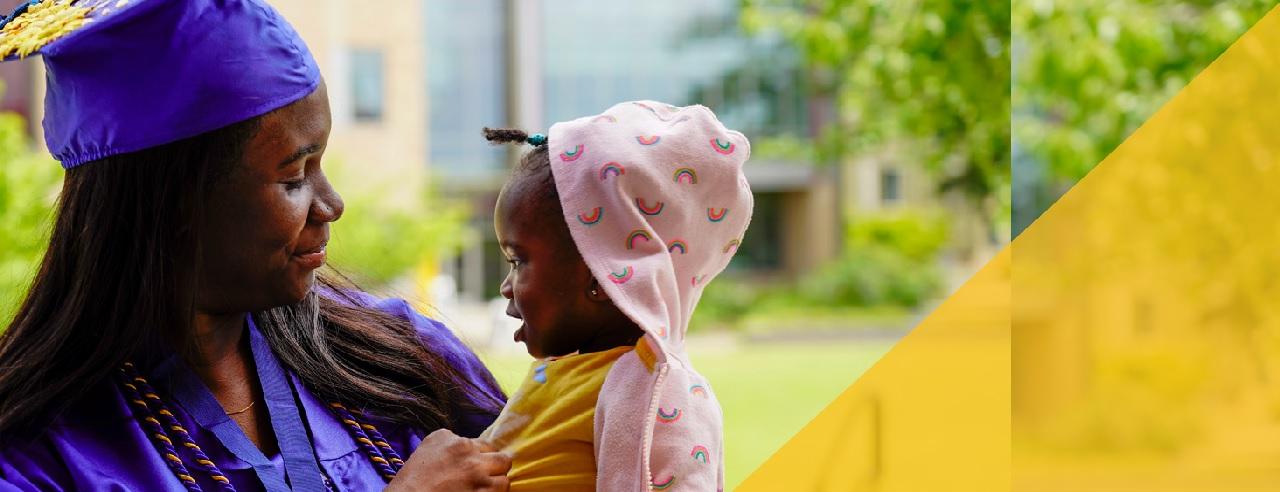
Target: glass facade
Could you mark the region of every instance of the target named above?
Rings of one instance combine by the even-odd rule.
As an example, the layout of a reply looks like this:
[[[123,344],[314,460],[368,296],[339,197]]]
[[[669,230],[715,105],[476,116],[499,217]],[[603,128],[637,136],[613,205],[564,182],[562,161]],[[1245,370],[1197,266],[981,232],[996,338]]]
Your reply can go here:
[[[542,91],[522,97],[539,97],[544,124],[601,112],[619,101],[650,99],[680,105],[700,103],[712,108],[727,126],[742,130],[751,139],[774,136],[811,137],[808,82],[797,57],[774,35],[745,36],[739,28],[737,0],[651,0],[640,7],[623,9],[614,3],[585,0],[540,1],[540,21],[530,25],[541,42]],[[507,12],[509,0],[426,0],[428,79],[430,102],[430,158],[434,171],[450,176],[487,175],[502,171],[506,152],[479,139],[479,128],[507,123]]]
[[[505,95],[505,53],[506,33],[504,20],[505,4],[504,0],[426,0],[427,78],[429,97],[429,159],[434,173],[456,178],[481,177],[500,172],[505,168],[505,150],[490,145],[481,137],[481,129],[486,126],[503,125],[507,119]]]
[[[466,292],[485,297],[494,296],[505,270],[492,237],[492,223],[484,204],[491,204],[497,189],[493,184],[506,171],[507,148],[491,146],[480,137],[480,128],[508,123],[511,115],[509,91],[521,100],[520,108],[537,107],[542,125],[598,113],[621,101],[648,99],[679,105],[702,104],[711,108],[727,126],[740,130],[755,141],[776,136],[811,138],[810,89],[799,59],[776,34],[746,36],[740,29],[738,0],[653,0],[620,8],[618,3],[586,0],[544,0],[528,6],[535,18],[508,19],[515,0],[426,0],[430,112],[429,146],[432,172],[461,185],[478,211],[470,227],[483,239],[454,265]],[[772,271],[782,268],[786,239],[782,236],[783,190],[757,194],[755,218],[745,240],[753,246],[738,254],[733,270]],[[537,40],[539,64],[531,71],[541,74],[536,82],[510,80],[508,46],[516,40]],[[508,24],[533,31],[508,32]]]
[[[546,121],[561,121],[600,112],[620,101],[650,99],[677,105],[702,104],[712,108],[727,126],[743,130],[750,139],[762,135],[808,136],[807,103],[798,61],[776,38],[745,36],[739,29],[737,0],[651,0],[639,8],[620,9],[613,3],[584,0],[543,1],[544,52],[544,103]]]
[[[616,4],[586,0],[560,0],[543,2],[544,48],[544,108],[546,121],[561,121],[601,112],[616,103],[629,100],[650,99],[677,105],[702,104],[712,109],[728,127],[742,130],[751,140],[772,136],[810,137],[806,86],[798,59],[784,49],[778,39],[745,36],[739,29],[737,0],[651,0],[640,8],[618,9]],[[752,245],[736,255],[730,270],[770,271],[781,268],[785,238],[781,238],[782,193],[756,193],[755,212],[744,242]],[[567,11],[574,15],[556,15]]]

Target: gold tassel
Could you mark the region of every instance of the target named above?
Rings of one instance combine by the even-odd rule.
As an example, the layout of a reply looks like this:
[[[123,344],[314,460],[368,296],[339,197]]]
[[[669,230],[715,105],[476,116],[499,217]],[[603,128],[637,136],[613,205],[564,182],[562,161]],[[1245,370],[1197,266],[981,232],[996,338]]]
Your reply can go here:
[[[22,59],[53,41],[73,32],[92,21],[87,17],[93,8],[73,5],[73,0],[48,0],[30,6],[27,10],[0,29],[0,57],[7,57],[16,54]]]

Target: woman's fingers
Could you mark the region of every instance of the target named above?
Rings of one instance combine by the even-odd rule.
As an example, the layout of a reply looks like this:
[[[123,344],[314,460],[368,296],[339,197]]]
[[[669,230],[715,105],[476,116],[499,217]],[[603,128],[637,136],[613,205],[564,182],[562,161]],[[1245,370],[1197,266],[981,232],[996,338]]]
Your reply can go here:
[[[493,444],[488,441],[481,439],[471,439],[472,442],[476,447],[479,451],[485,453],[498,451],[498,448]]]
[[[506,474],[511,468],[512,459],[508,453],[499,452],[493,444],[482,440],[464,438],[442,428],[428,435],[413,452],[398,475],[389,486],[389,490],[469,491],[473,490],[496,491],[508,491],[509,483]]]
[[[509,479],[504,475],[489,477],[488,482],[483,490],[487,492],[508,492],[509,488]]]
[[[508,453],[500,452],[486,452],[478,455],[476,459],[479,465],[478,468],[488,476],[506,475],[509,471],[512,465],[512,458]]]

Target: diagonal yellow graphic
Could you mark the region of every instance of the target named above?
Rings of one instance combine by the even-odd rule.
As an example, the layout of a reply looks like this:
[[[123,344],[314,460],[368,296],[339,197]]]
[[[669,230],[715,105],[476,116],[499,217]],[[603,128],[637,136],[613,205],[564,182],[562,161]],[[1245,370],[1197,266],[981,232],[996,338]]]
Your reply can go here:
[[[1274,9],[1177,95],[1014,243],[1013,405],[1014,487],[1018,490],[1212,491],[1280,490],[1280,14]]]
[[[874,490],[1183,491],[1280,490],[1280,13],[1269,13],[1013,243],[745,482],[741,490]]]
[[[935,311],[743,483],[739,491],[884,490],[922,491],[935,490],[1008,490],[1010,457],[1009,410],[1009,348],[1010,256],[1007,248]]]

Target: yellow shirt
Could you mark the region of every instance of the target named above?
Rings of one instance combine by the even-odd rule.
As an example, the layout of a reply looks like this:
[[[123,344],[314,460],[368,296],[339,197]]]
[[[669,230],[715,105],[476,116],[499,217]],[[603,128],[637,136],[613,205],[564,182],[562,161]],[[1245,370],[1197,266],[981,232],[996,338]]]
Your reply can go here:
[[[508,475],[511,492],[551,490],[595,490],[596,470],[593,442],[595,409],[599,393],[610,368],[620,357],[636,347],[624,346],[601,352],[572,355],[548,361],[536,361],[520,387],[512,397],[497,419],[481,436],[513,455],[513,465]]]

